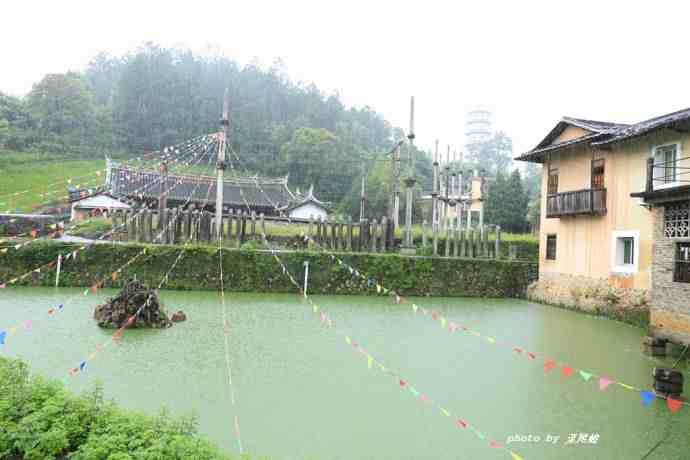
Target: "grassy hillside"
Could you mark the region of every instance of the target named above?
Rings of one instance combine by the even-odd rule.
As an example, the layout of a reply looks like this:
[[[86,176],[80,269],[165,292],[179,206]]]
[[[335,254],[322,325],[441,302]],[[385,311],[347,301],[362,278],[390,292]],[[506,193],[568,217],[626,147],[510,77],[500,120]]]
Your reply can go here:
[[[56,201],[63,201],[67,198],[68,179],[75,178],[70,185],[88,187],[102,183],[104,175],[97,176],[94,171],[105,168],[105,159],[96,159],[90,160],[78,159],[52,154],[30,153],[0,150],[0,212],[14,211],[29,212]]]

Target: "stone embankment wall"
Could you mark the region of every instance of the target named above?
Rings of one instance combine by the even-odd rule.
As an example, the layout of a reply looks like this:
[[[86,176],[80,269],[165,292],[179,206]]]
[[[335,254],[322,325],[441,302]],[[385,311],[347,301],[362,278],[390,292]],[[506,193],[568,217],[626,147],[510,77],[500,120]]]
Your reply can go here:
[[[543,273],[539,274],[539,280],[532,283],[527,290],[527,298],[531,300],[572,309],[598,315],[602,315],[628,323],[644,327],[649,324],[650,300],[649,290],[615,287],[605,279],[594,279],[589,277],[561,274]]]
[[[404,295],[427,296],[524,297],[528,285],[537,278],[537,264],[533,262],[468,258],[403,257],[396,254],[343,253],[338,256],[344,261],[387,287]],[[157,285],[183,249],[181,246],[132,244],[101,244],[79,252],[78,258],[64,262],[60,286],[91,286],[104,279],[104,287],[120,287],[127,278],[134,276],[150,285]],[[229,249],[222,254],[225,288],[229,291],[258,292],[297,292],[269,251]],[[377,294],[375,284],[352,275],[332,260],[328,253],[285,251],[279,256],[293,275],[301,281],[304,275],[304,261],[310,261],[309,292],[313,294]],[[219,287],[218,248],[195,246],[185,249],[185,254],[169,277],[166,289],[199,290],[215,290]],[[28,272],[57,258],[59,253],[65,253],[77,247],[60,243],[35,242],[19,250],[10,249],[6,254],[0,254],[0,283]],[[55,279],[55,268],[32,274],[16,284],[53,286]],[[125,269],[114,281],[110,275],[144,248],[148,251]]]

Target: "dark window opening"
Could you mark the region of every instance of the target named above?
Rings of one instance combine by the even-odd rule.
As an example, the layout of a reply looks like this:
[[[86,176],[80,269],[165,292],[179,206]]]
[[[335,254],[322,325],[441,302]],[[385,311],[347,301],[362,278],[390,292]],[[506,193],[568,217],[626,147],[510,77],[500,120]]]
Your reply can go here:
[[[591,167],[591,188],[596,189],[604,189],[604,185],[605,159],[598,159],[596,160],[592,160]]]
[[[676,244],[676,251],[674,273],[674,282],[690,283],[690,242],[680,242]]]
[[[554,194],[558,193],[558,178],[559,180],[558,172],[558,168],[550,168],[548,178],[548,185],[547,194]]]
[[[546,244],[546,260],[556,260],[557,237],[556,235],[547,235]]]

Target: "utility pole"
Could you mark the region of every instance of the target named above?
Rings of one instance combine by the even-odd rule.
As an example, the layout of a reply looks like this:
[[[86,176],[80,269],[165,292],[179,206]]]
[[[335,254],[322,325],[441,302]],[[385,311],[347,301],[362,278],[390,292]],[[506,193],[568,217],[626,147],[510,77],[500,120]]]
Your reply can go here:
[[[229,93],[227,87],[225,90],[222,116],[220,120],[221,132],[221,138],[219,144],[217,163],[217,180],[215,218],[216,237],[222,241],[223,233],[223,188],[224,184],[223,177],[226,166],[226,149],[229,127]]]
[[[416,182],[414,175],[414,140],[415,136],[414,131],[414,97],[412,95],[410,105],[410,124],[408,136],[409,143],[408,147],[409,157],[409,164],[408,175],[404,181],[406,188],[406,220],[405,241],[401,251],[402,254],[413,255],[417,253],[413,243],[412,232],[412,216],[413,194],[413,188]]]

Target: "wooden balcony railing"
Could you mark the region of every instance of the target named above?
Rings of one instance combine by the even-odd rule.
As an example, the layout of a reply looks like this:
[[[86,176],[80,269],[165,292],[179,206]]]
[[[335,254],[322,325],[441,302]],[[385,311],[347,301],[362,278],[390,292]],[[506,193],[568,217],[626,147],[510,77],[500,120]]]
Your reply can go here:
[[[606,188],[600,189],[587,189],[553,194],[547,195],[546,218],[556,218],[564,216],[587,215],[600,215],[606,213]]]
[[[687,186],[690,182],[690,157],[685,157],[667,161],[659,162],[655,162],[654,158],[648,158],[647,163],[646,193],[650,193],[658,189],[673,187]]]

